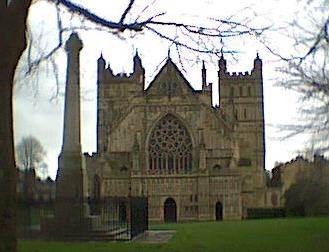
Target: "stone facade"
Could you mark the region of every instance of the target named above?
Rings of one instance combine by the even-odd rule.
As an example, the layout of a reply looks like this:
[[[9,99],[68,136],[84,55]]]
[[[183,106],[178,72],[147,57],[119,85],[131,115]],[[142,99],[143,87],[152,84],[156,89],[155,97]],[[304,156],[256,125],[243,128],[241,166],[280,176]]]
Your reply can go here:
[[[296,183],[298,179],[302,177],[306,178],[310,178],[316,174],[321,177],[328,178],[329,182],[329,160],[323,156],[319,155],[314,155],[314,156],[312,161],[299,156],[292,160],[288,162],[280,164],[272,169],[272,184],[274,185],[273,190],[277,189],[277,193],[279,196],[279,200],[282,207],[284,204],[284,194],[292,185]]]
[[[264,171],[265,153],[262,67],[262,60],[256,55],[252,72],[238,73],[227,73],[226,61],[222,56],[219,62],[218,79],[220,104],[216,107],[212,107],[212,86],[207,84],[207,71],[204,65],[200,72],[202,79],[202,90],[195,90],[169,57],[149,86],[145,90],[144,69],[140,58],[137,53],[134,59],[134,72],[129,76],[124,74],[114,75],[110,68],[105,68],[105,60],[101,57],[98,61],[97,153],[90,156],[86,155],[86,163],[91,197],[100,198],[110,196],[148,196],[149,220],[153,222],[229,219],[240,219],[245,217],[247,208],[265,207],[266,188]]]

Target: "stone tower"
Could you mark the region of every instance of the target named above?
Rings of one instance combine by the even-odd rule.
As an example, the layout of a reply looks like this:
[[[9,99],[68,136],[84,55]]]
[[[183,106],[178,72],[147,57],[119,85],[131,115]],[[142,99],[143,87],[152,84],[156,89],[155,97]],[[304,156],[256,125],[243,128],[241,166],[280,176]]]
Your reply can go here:
[[[87,197],[86,171],[85,166],[84,157],[81,151],[80,130],[80,91],[79,54],[82,47],[82,43],[77,34],[73,33],[68,40],[65,47],[67,54],[67,73],[65,97],[64,117],[63,136],[63,143],[61,152],[59,158],[59,166],[56,181],[56,199],[55,220],[58,228],[62,234],[77,234],[86,229],[86,218],[89,214],[89,209],[86,201]]]
[[[220,105],[221,109],[233,119],[235,124],[235,133],[238,141],[237,160],[237,166],[240,168],[243,179],[242,184],[242,196],[243,204],[245,209],[257,206],[263,206],[264,202],[264,194],[265,184],[264,180],[265,160],[265,135],[263,90],[262,62],[257,53],[251,72],[227,72],[226,61],[222,55],[218,63],[219,67],[218,76],[219,81]]]

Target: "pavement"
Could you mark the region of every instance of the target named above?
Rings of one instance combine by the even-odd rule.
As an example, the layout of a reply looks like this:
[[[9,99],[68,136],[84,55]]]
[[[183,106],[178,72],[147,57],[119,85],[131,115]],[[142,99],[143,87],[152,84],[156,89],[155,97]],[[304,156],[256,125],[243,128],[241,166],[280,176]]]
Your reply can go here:
[[[148,230],[141,234],[137,236],[137,237],[133,239],[133,242],[150,243],[165,243],[167,242],[175,235],[176,231],[174,230]]]

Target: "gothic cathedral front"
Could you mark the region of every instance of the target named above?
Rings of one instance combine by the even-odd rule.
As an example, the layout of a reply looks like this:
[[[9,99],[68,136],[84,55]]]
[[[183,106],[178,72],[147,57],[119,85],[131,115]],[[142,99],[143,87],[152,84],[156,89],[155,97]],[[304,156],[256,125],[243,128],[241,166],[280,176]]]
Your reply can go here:
[[[97,153],[86,157],[91,197],[121,196],[146,196],[148,200],[148,215],[151,222],[239,219],[246,217],[247,209],[252,208],[264,207],[266,189],[264,171],[265,154],[262,61],[257,54],[252,72],[238,73],[228,73],[226,67],[226,61],[222,55],[219,61],[218,79],[220,105],[212,107],[212,86],[207,84],[207,71],[204,64],[200,72],[202,79],[202,90],[195,90],[169,57],[148,88],[144,89],[144,69],[140,58],[136,53],[133,73],[129,76],[124,74],[114,75],[110,68],[105,69],[105,60],[101,57],[98,62]]]

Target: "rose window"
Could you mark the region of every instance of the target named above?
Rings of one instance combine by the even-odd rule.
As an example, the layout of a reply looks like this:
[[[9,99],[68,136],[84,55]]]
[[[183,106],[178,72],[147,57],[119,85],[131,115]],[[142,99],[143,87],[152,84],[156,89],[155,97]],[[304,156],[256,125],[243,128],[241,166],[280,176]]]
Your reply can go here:
[[[171,115],[167,115],[160,120],[154,129],[150,137],[149,142],[149,167],[150,173],[157,174],[191,173],[192,167],[192,143],[191,138],[185,127],[181,123],[178,119]]]

